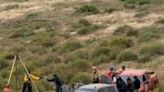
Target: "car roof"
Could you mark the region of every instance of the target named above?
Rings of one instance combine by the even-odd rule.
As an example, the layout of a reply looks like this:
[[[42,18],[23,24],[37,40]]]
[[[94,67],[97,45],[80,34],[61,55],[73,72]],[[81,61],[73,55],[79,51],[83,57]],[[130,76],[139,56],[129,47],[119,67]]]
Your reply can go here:
[[[104,87],[113,87],[117,85],[113,84],[89,84],[87,85],[82,86],[78,89],[96,89],[94,88],[99,89],[100,89]]]
[[[143,76],[146,72],[146,70],[136,69],[129,69],[124,71],[118,76]]]

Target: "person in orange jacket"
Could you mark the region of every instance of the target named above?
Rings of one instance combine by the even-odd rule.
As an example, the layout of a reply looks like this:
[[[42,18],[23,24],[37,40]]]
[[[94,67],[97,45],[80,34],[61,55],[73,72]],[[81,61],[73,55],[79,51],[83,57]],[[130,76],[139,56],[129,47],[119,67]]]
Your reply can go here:
[[[32,92],[32,80],[40,80],[41,78],[42,77],[38,77],[31,74],[27,74],[26,76],[25,74],[24,81],[22,92],[26,92],[27,87],[28,88],[28,92]]]
[[[3,91],[1,92],[11,92],[11,90],[9,85],[6,85],[3,89]]]

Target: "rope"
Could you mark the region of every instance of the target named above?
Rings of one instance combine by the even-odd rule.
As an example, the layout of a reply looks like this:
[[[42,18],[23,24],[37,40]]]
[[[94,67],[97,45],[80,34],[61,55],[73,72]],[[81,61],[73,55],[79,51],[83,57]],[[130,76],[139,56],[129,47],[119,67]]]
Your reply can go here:
[[[26,73],[28,74],[26,75],[30,75],[30,74],[28,70],[20,56],[18,56],[18,57],[24,68]],[[36,85],[35,83],[31,78],[30,76],[30,78],[31,80],[33,85],[34,85],[35,88],[37,92],[39,92],[39,90]]]
[[[10,73],[7,85],[9,85],[11,81],[11,79],[13,72],[15,64],[17,59],[17,55],[15,55],[14,59]]]

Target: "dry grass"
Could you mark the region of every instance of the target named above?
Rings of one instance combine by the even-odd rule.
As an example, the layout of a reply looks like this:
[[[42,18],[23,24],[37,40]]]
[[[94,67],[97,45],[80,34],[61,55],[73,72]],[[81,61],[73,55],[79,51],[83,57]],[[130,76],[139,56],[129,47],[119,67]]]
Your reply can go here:
[[[163,76],[161,69],[164,66],[163,61],[163,55],[151,59],[148,63],[138,63],[137,60],[134,60],[118,63],[115,57],[122,51],[130,50],[140,56],[139,52],[139,48],[143,43],[146,44],[155,42],[164,43],[163,31],[164,25],[158,22],[164,18],[163,6],[150,5],[146,6],[139,6],[134,9],[130,9],[124,6],[124,3],[117,0],[40,0],[30,0],[26,1],[20,0],[14,0],[18,2],[10,2],[13,0],[0,0],[0,29],[0,51],[4,53],[8,51],[13,51],[20,50],[21,47],[22,52],[21,54],[26,63],[34,72],[44,76],[45,74],[47,75],[51,74],[55,72],[59,74],[63,78],[65,83],[70,83],[71,78],[69,76],[71,73],[71,77],[77,77],[72,80],[74,81],[85,74],[90,72],[89,67],[94,64],[99,64],[98,68],[104,72],[104,70],[108,70],[109,64],[110,63],[116,64],[117,69],[121,65],[126,64],[130,68],[147,68],[156,71],[162,80]],[[125,48],[115,48],[119,46],[110,45],[115,37],[113,34],[117,28],[124,25],[128,25],[132,27],[132,29],[136,30],[139,34],[134,36],[128,36],[124,37],[126,33],[121,34],[117,35],[118,37],[127,38],[131,40],[133,44],[129,47]],[[104,25],[106,26],[96,32],[94,28],[89,30],[90,32],[84,35],[79,35],[74,29],[74,32],[68,31],[73,23],[77,23],[82,19],[87,21],[92,25]],[[141,35],[140,34],[142,30],[145,30],[145,27],[151,28],[151,26],[157,27],[157,31],[161,30],[157,39],[151,38],[146,42],[139,43],[138,40]],[[84,14],[76,14],[76,8],[86,4],[92,4],[99,9],[99,13],[90,15]],[[0,61],[7,61],[11,66],[12,54],[14,53],[7,53],[4,58],[2,54],[0,57]],[[9,75],[3,71],[9,71],[9,66],[0,71],[1,74],[0,79],[4,80],[8,79],[3,76]],[[48,84],[44,84],[42,80],[39,84],[42,88],[40,89],[45,90]],[[137,14],[143,14],[140,10],[148,12],[148,14],[141,16],[134,16]],[[79,72],[78,69],[85,73],[78,76],[73,72]],[[67,69],[69,68],[68,72],[63,76],[63,69]],[[117,55],[114,56],[104,50],[109,50],[112,54]],[[97,57],[93,56],[96,51],[98,52]],[[81,63],[88,67],[79,66]],[[73,69],[71,65],[76,65],[75,69]],[[5,80],[0,85],[1,88],[4,84]],[[108,12],[106,11],[112,9],[112,12]],[[24,75],[23,70],[20,76]],[[15,37],[11,37],[14,33]],[[117,42],[121,45],[125,44]],[[109,54],[112,56],[109,59]],[[70,79],[67,79],[68,76]]]

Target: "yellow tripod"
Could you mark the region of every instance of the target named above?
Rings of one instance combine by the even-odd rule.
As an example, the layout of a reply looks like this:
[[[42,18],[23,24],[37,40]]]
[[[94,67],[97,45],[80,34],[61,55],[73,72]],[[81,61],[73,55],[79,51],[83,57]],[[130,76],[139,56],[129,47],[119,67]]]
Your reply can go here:
[[[31,75],[30,74],[25,64],[19,54],[16,54],[13,61],[11,70],[9,76],[7,85],[10,85],[12,76],[13,75],[14,67],[16,66],[16,62],[20,61],[21,65],[22,64],[25,71],[27,75]],[[30,79],[33,85],[36,90],[36,92],[39,92],[39,90],[35,83],[31,78],[30,76]]]

